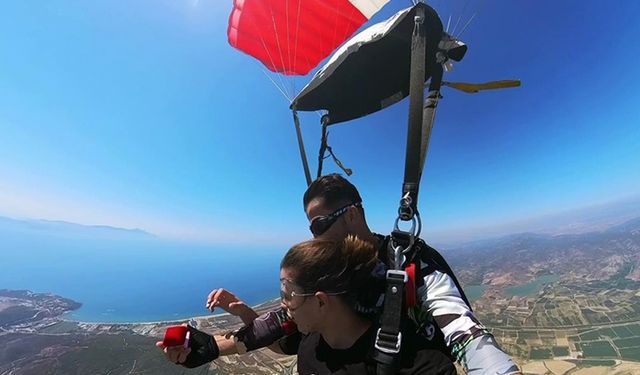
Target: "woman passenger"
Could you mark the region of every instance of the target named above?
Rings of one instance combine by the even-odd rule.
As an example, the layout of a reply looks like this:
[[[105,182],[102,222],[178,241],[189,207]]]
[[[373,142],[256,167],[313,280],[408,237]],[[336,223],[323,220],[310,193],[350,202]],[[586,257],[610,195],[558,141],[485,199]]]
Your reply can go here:
[[[380,278],[374,275],[380,271],[375,247],[350,235],[345,240],[337,242],[322,240],[314,240],[303,242],[292,247],[282,260],[280,270],[282,304],[296,323],[303,336],[298,349],[298,371],[300,375],[357,374],[376,374],[376,363],[373,357],[375,336],[377,329],[374,317],[363,312],[363,300],[380,294],[378,286]],[[457,373],[452,362],[443,352],[427,348],[424,342],[415,339],[414,330],[404,330],[399,365],[397,374],[424,374],[447,375]]]

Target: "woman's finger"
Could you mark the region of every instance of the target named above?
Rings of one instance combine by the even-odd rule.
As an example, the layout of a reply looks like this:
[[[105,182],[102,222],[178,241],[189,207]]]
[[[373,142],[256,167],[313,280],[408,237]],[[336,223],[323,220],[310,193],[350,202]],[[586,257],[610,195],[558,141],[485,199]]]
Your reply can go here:
[[[183,363],[186,361],[187,357],[191,350],[191,348],[187,348],[180,351],[178,356],[177,359],[177,363]]]
[[[207,297],[206,304],[206,306],[208,309],[218,289],[213,289],[209,294]]]

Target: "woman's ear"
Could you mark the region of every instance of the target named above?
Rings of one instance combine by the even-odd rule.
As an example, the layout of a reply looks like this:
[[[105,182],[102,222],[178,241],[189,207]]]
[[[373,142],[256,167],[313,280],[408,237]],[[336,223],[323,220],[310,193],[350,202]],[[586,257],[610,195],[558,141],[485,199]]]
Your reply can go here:
[[[328,296],[325,292],[319,291],[315,293],[315,296],[318,300],[319,306],[322,307],[328,304]]]

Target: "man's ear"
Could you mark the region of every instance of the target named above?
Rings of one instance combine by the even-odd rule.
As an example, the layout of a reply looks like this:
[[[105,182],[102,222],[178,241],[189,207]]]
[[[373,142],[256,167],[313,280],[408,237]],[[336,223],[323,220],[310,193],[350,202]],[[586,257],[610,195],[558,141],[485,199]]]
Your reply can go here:
[[[360,215],[360,213],[358,207],[354,206],[350,206],[352,207],[349,207],[345,215],[346,215],[348,220],[351,222],[352,222],[358,219],[358,215]]]

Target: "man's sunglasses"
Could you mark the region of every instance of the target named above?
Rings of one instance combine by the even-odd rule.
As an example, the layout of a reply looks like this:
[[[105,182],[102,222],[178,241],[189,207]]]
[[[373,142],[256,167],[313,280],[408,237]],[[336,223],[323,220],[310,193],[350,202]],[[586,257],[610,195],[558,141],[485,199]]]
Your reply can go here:
[[[347,212],[352,206],[357,207],[361,206],[362,202],[357,201],[344,206],[331,213],[327,215],[319,216],[314,217],[311,221],[309,226],[310,230],[315,237],[319,236],[326,232],[337,220],[340,216]]]

